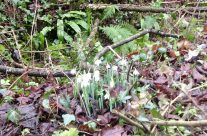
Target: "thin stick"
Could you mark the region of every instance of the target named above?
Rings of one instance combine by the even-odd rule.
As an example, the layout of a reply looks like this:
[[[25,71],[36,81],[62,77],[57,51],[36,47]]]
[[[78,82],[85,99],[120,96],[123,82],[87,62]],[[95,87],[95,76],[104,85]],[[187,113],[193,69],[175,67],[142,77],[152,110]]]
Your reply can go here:
[[[185,126],[194,127],[207,126],[207,120],[203,120],[193,121],[182,121],[184,120],[175,121],[171,120],[173,121],[165,121],[161,120],[163,121],[151,121],[147,122],[150,123],[152,125],[158,125],[173,126]]]
[[[33,37],[35,24],[37,17],[38,6],[37,5],[37,0],[35,0],[35,11],[33,20],[32,25],[30,39],[31,43],[30,44],[30,50],[33,51]],[[34,66],[34,55],[31,51],[32,66]]]
[[[20,76],[9,86],[8,90],[9,90],[13,87],[16,82],[29,72],[30,71],[27,71],[25,72]]]
[[[112,110],[112,113],[120,117],[128,122],[133,125],[143,130],[145,130],[143,126],[137,122],[127,117],[123,114],[122,113],[117,111],[118,110]]]

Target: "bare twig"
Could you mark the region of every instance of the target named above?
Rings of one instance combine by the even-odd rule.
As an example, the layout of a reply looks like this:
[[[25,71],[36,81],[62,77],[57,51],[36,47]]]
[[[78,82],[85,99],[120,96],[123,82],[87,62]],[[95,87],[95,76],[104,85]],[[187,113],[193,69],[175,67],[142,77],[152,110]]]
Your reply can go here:
[[[22,75],[17,78],[9,87],[8,90],[9,90],[13,87],[16,82],[29,72],[30,71],[25,71]]]
[[[98,19],[96,19],[94,24],[93,27],[93,28],[90,34],[85,43],[85,45],[86,47],[90,45],[91,43],[91,42],[95,36],[98,30],[98,26],[100,22],[100,20]]]
[[[148,30],[145,30],[130,37],[128,37],[128,38],[121,41],[117,43],[115,43],[111,45],[107,46],[100,51],[102,52],[100,52],[96,55],[95,60],[99,59],[101,57],[106,53],[109,51],[110,51],[110,50],[109,46],[110,47],[113,49],[121,46],[134,40],[145,35],[149,33],[160,35],[166,37],[180,38],[179,37],[179,35],[166,33],[165,32],[161,32],[158,30],[150,29],[146,29]]]
[[[175,121],[171,120],[173,121],[167,121],[161,120],[163,121],[150,121],[148,122],[152,125],[158,125],[173,126],[185,126],[194,127],[207,126],[207,120],[203,120],[193,121],[182,121],[184,120]]]
[[[5,34],[16,32],[26,31],[26,29],[19,29],[17,30],[5,31],[0,32],[0,35]]]
[[[120,112],[119,112],[116,110],[112,110],[112,113],[120,117],[128,122],[133,125],[143,130],[145,130],[143,126],[137,122],[129,118]]]

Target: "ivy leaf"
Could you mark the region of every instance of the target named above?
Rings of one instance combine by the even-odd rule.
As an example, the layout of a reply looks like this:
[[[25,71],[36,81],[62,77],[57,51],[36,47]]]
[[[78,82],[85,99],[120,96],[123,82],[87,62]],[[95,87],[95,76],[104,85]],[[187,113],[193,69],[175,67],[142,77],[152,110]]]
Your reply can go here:
[[[51,135],[54,136],[78,136],[78,132],[79,133],[77,129],[78,128],[71,128],[68,130],[60,131],[56,131]]]
[[[20,121],[21,116],[19,112],[19,111],[13,109],[9,110],[9,112],[7,114],[7,119],[12,122],[16,124]]]
[[[163,119],[163,118],[159,111],[154,108],[150,110],[151,115],[155,118]]]
[[[57,32],[58,40],[62,42],[63,42],[64,38],[64,25],[63,20],[58,19],[57,22]]]
[[[60,97],[59,101],[62,106],[63,104],[63,107],[68,109],[70,106],[70,97],[66,95],[67,96],[64,96]]]
[[[50,107],[49,103],[49,99],[44,99],[42,102],[42,106],[47,109],[51,108]]]
[[[75,121],[75,116],[72,114],[63,114],[62,116],[64,123],[64,125],[68,125],[69,124],[73,121]]]
[[[80,27],[74,22],[72,21],[68,21],[67,24],[70,25],[70,26],[76,33],[80,33],[81,31]]]

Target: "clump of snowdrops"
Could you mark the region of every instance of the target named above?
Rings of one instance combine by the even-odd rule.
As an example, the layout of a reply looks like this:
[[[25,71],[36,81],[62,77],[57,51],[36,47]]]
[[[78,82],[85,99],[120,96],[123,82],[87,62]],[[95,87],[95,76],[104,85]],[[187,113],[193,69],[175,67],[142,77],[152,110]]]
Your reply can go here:
[[[82,105],[85,109],[88,116],[91,116],[93,112],[94,108],[99,110],[104,109],[102,108],[108,108],[111,110],[117,106],[119,104],[126,103],[127,100],[131,99],[131,97],[129,94],[129,90],[131,89],[132,85],[137,79],[139,73],[136,69],[132,69],[132,74],[128,75],[128,73],[129,65],[126,59],[122,59],[118,61],[117,61],[116,65],[111,65],[103,62],[99,60],[95,61],[95,66],[96,66],[93,72],[84,72],[82,73],[77,75],[75,82],[74,96],[79,97]],[[107,101],[108,103],[107,107],[106,107],[105,102]],[[131,79],[127,81],[127,76]],[[117,89],[119,90],[114,90]]]

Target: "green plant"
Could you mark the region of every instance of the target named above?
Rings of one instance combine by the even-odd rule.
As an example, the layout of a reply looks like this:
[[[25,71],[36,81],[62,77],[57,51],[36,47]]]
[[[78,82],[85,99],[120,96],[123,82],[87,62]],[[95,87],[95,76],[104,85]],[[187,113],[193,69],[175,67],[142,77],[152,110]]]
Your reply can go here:
[[[60,131],[62,130],[58,131],[56,131],[51,135],[54,136],[78,136],[78,132],[79,133],[77,129],[75,128],[71,128],[68,130]]]
[[[7,119],[12,122],[16,124],[19,122],[21,117],[20,112],[14,109],[12,109],[8,111],[7,115]]]
[[[113,16],[114,14],[115,16],[116,11],[119,11],[118,7],[114,5],[112,5],[104,9],[102,19],[103,20],[107,19]]]

